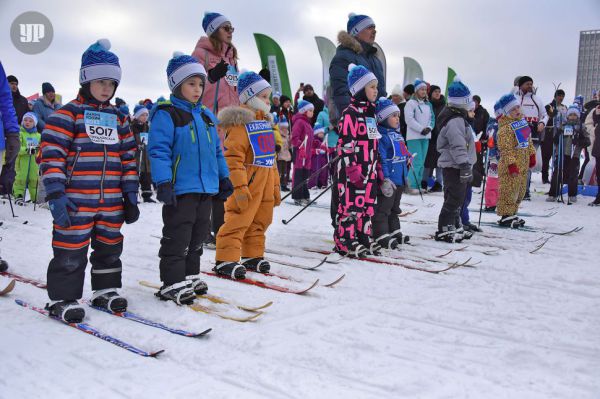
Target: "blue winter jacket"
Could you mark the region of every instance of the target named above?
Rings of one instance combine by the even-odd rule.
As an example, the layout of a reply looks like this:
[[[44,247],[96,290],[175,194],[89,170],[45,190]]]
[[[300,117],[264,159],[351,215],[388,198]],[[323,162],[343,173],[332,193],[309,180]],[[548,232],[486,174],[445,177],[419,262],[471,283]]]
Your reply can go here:
[[[403,137],[397,130],[392,129],[379,125],[378,130],[382,137],[379,140],[378,148],[380,156],[383,173],[385,178],[389,178],[396,186],[405,186],[408,172],[407,163],[409,155],[410,156]]]
[[[151,112],[148,151],[153,182],[157,185],[167,182],[173,182],[175,194],[196,193],[217,194],[219,190],[219,181],[229,176],[228,168],[224,158],[216,128],[218,122],[215,116],[204,106],[199,103],[194,104],[171,95],[170,102],[166,102],[154,107]],[[173,114],[177,117],[175,121]]]
[[[32,111],[37,114],[38,122],[37,127],[39,132],[42,132],[45,128],[46,122],[50,116],[57,110],[61,108],[61,104],[55,103],[50,106],[45,102],[43,97],[40,97],[33,105]]]
[[[5,150],[5,134],[11,133],[12,134],[19,135],[20,129],[17,119],[17,116],[13,104],[13,98],[1,61],[0,64],[0,137],[0,152]]]

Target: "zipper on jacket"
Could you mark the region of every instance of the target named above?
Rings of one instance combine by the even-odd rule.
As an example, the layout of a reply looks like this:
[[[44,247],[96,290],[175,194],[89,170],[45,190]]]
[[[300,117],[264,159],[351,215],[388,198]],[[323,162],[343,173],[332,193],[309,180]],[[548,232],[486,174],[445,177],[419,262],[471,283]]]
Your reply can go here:
[[[100,203],[104,203],[104,197],[103,186],[105,178],[106,165],[107,159],[107,152],[105,144],[103,147],[104,151],[104,156],[102,172],[101,178],[100,189]]]
[[[81,147],[77,147],[77,150],[73,165],[71,170],[66,181],[66,185],[70,184],[73,174],[75,170],[75,167],[78,161],[80,155],[81,149]]]
[[[252,183],[254,179],[257,172],[256,170],[252,175],[248,182],[247,186],[249,187]]]
[[[177,170],[181,159],[181,155],[178,155],[176,159],[175,165],[173,169],[172,184],[175,185],[176,181]]]

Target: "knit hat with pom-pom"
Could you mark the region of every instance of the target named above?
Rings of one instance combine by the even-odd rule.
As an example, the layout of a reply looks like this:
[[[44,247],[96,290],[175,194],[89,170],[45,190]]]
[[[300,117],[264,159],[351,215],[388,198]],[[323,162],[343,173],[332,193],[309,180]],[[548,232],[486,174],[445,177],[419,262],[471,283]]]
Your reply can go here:
[[[194,58],[189,55],[186,55],[181,52],[174,52],[173,57],[169,62],[167,68],[167,74],[169,87],[172,92],[186,79],[192,76],[200,76],[204,81],[206,77],[206,72],[203,66]]]
[[[353,96],[358,92],[363,89],[366,85],[373,81],[378,81],[375,75],[365,67],[360,65],[356,65],[351,63],[348,67],[349,72],[347,77],[348,85],[349,90]]]
[[[462,82],[458,76],[456,76],[453,81],[448,87],[448,105],[460,108],[467,108],[472,101],[472,96],[470,91],[468,87]]]
[[[118,85],[121,78],[121,70],[118,57],[114,53],[110,52],[111,44],[108,39],[100,39],[93,44],[83,53],[80,71],[80,76],[79,80],[81,85],[96,80],[105,79],[114,80]]]
[[[247,71],[239,75],[238,82],[238,96],[242,104],[244,104],[264,90],[271,88],[271,85],[257,73],[251,71]]]
[[[214,12],[205,12],[202,22],[202,26],[207,35],[207,36],[211,36],[219,27],[227,22],[231,22],[228,18],[221,14]]]
[[[375,26],[375,22],[369,16],[363,15],[358,15],[354,13],[350,13],[348,16],[347,31],[350,35],[355,36],[359,34],[363,30],[371,26]]]
[[[399,107],[394,103],[390,100],[382,96],[376,103],[376,112],[377,122],[380,123],[386,120],[392,114],[400,111]]]

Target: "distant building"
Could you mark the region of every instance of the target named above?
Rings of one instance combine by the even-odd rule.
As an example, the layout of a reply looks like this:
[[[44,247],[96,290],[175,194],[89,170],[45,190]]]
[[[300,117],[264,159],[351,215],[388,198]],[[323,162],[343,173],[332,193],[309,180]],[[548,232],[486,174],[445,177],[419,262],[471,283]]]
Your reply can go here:
[[[583,95],[586,102],[592,99],[592,91],[600,90],[600,30],[589,30],[580,32],[579,50],[576,85],[576,95]]]

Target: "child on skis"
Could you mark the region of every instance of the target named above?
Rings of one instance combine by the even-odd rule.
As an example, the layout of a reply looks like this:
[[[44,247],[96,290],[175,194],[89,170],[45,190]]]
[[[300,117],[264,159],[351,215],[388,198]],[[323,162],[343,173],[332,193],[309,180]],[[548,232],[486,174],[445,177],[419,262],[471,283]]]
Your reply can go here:
[[[144,202],[151,203],[157,202],[152,197],[153,192],[152,187],[152,180],[150,168],[150,162],[148,157],[149,125],[148,120],[149,114],[149,110],[141,104],[137,104],[134,109],[134,114],[131,123],[131,129],[134,135],[138,149],[136,156],[136,162],[138,166],[140,184],[142,192],[142,198]]]
[[[235,193],[225,202],[225,221],[217,236],[216,265],[213,270],[218,274],[238,279],[245,278],[246,269],[262,273],[270,272],[270,263],[264,259],[266,229],[272,223],[273,209],[281,203],[279,176],[275,160],[275,137],[272,126],[270,110],[270,96],[272,90],[270,84],[254,72],[246,72],[240,75],[238,82],[238,95],[242,105],[229,107],[221,111],[218,116],[220,123],[226,134],[225,145],[225,155]]]
[[[513,94],[508,94],[501,97],[498,104],[503,116],[499,119],[498,140],[498,149],[500,153],[500,158],[498,163],[499,185],[499,194],[496,212],[501,218],[497,224],[506,227],[518,228],[525,225],[525,221],[517,216],[518,208],[525,195],[527,187],[528,170],[536,165],[536,155],[531,136],[531,130],[523,115],[519,101]]]
[[[291,150],[291,137],[289,129],[289,121],[285,115],[282,114],[275,117],[275,121],[278,125],[282,141],[281,148],[277,154],[277,160],[278,172],[280,176],[280,191],[289,191],[288,185],[290,178],[291,163],[292,159]]]
[[[36,159],[40,144],[41,136],[36,127],[38,122],[36,114],[32,112],[27,112],[23,117],[20,132],[20,149],[16,164],[16,177],[13,192],[16,202],[20,201],[25,202],[26,190],[29,190],[31,202],[35,202],[37,198],[38,190],[37,191],[39,168]]]
[[[168,85],[171,91],[170,100],[158,104],[152,111],[148,150],[153,181],[157,187],[157,199],[164,204],[162,212],[163,226],[160,252],[160,278],[163,284],[156,294],[161,300],[171,300],[178,304],[190,304],[195,300],[195,296],[207,293],[207,285],[200,277],[200,258],[203,252],[203,243],[209,228],[212,199],[215,195],[224,200],[231,195],[233,189],[215,125],[217,121],[214,115],[201,103],[207,73],[204,68],[195,58],[176,51],[167,66]]]
[[[348,85],[352,97],[349,105],[342,113],[339,124],[340,136],[338,150],[340,157],[337,167],[337,188],[339,195],[339,203],[335,222],[336,228],[334,233],[335,251],[341,254],[353,257],[362,257],[367,253],[375,253],[379,248],[375,242],[371,242],[371,218],[374,214],[374,207],[377,193],[378,143],[379,136],[375,116],[375,101],[377,97],[377,77],[365,67],[349,64]]]
[[[376,243],[383,248],[394,249],[408,240],[408,236],[403,237],[401,230],[399,218],[401,197],[406,184],[408,171],[407,164],[410,155],[403,137],[400,133],[400,110],[396,104],[382,96],[376,104],[376,114],[378,126],[378,130],[381,135],[378,146],[384,180],[377,195],[377,203],[375,207],[375,213],[372,219],[373,227],[373,237]]]
[[[580,118],[580,108],[576,105],[570,105],[567,111],[567,119],[561,128],[556,129],[556,133],[553,138],[555,150],[554,159],[554,165],[549,194],[547,198],[547,202],[556,202],[558,197],[562,196],[562,191],[563,183],[566,183],[568,187],[568,204],[577,203],[578,180],[581,151],[589,146],[591,142],[588,131],[582,125]]]
[[[316,171],[323,167],[328,163],[327,158],[327,145],[324,141],[325,135],[325,129],[321,124],[316,123],[313,129],[313,139],[311,153],[311,158],[312,156],[310,174],[312,175],[316,173]],[[328,171],[326,167],[319,173],[314,176],[308,181],[308,189],[315,187],[322,189],[328,187]]]
[[[308,204],[310,200],[310,196],[306,180],[310,177],[312,158],[312,145],[314,137],[314,132],[311,123],[314,113],[314,105],[306,100],[300,100],[298,103],[298,112],[292,117],[292,134],[293,156],[294,160],[293,165],[293,190],[292,197],[296,205],[304,206]]]
[[[116,312],[126,311],[128,301],[117,292],[121,285],[123,237],[120,231],[122,224],[135,222],[139,216],[137,204],[138,180],[135,159],[136,145],[127,120],[109,101],[114,96],[121,77],[121,71],[118,57],[110,51],[110,41],[101,38],[83,53],[79,79],[81,86],[77,97],[52,114],[47,120],[42,134],[41,155],[42,178],[54,223],[52,243],[54,255],[48,267],[47,284],[50,301],[46,307],[51,315],[68,322],[80,322],[85,316],[84,308],[76,301],[82,296],[88,250],[91,239],[92,252],[90,258],[91,267],[92,305]]]
[[[494,110],[496,119],[489,123],[487,129],[487,140],[488,154],[487,177],[484,196],[485,202],[485,212],[495,212],[498,199],[498,164],[500,155],[498,150],[497,143],[498,122],[503,115],[498,102],[494,106]]]

